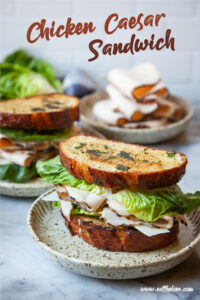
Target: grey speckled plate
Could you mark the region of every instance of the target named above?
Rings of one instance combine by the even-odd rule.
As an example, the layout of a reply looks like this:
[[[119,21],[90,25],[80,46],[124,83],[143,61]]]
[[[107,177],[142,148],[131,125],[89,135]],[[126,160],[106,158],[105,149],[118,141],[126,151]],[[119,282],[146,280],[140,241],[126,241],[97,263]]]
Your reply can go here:
[[[132,129],[110,126],[102,122],[95,117],[92,111],[93,105],[97,102],[102,100],[108,98],[108,94],[104,91],[102,91],[90,95],[85,97],[81,102],[81,120],[84,125],[90,128],[97,130],[103,134],[108,138],[121,141],[130,143],[153,144],[161,142],[167,140],[176,136],[182,132],[186,128],[187,124],[192,117],[193,113],[193,109],[192,105],[188,102],[178,97],[171,95],[169,96],[169,100],[181,104],[185,108],[186,114],[184,118],[174,123],[157,128],[143,129]]]
[[[16,197],[36,197],[40,195],[53,186],[39,179],[34,179],[30,181],[25,183],[15,183],[4,181],[0,181],[0,194]],[[82,130],[83,134],[88,135],[95,136],[103,138],[105,138],[102,134],[94,130],[86,128],[83,125]]]
[[[21,197],[35,197],[46,191],[53,186],[41,180],[37,179],[33,179],[28,182],[24,183],[15,183],[3,181],[0,181],[0,193],[4,195],[10,196]]]
[[[52,202],[46,202],[41,200],[43,196],[51,192],[47,191],[44,195],[39,197],[32,205],[28,214],[27,220],[30,233],[33,238],[46,254],[64,268],[80,274],[98,278],[113,279],[127,279],[144,277],[160,273],[176,266],[188,257],[192,251],[200,242],[200,212],[196,211],[191,214],[188,218],[188,227],[181,225],[178,240],[168,247],[158,250],[149,252],[139,253],[111,252],[97,249],[86,243],[81,239],[76,236],[72,237],[65,225],[59,209],[52,207]]]

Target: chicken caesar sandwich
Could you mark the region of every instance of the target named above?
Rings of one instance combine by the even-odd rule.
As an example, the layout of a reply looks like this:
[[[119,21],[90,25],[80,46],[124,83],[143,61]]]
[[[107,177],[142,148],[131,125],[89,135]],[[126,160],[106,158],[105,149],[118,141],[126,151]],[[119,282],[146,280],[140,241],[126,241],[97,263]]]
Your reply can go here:
[[[61,142],[59,148],[60,156],[44,162],[42,161],[37,162],[37,171],[44,180],[56,185],[56,195],[54,191],[54,206],[59,206],[64,220],[72,235],[78,235],[86,242],[99,249],[114,251],[139,252],[154,250],[167,246],[176,240],[179,232],[179,221],[187,225],[185,214],[190,213],[200,205],[200,192],[184,194],[177,184],[185,173],[187,158],[182,153],[113,141],[99,138],[79,135]]]
[[[74,134],[79,129],[72,124],[79,119],[79,99],[74,97],[68,96],[64,94],[54,93],[52,94],[46,94],[2,101],[0,107],[0,180],[19,183],[26,182],[36,176],[38,176],[36,168],[36,162],[40,160],[45,160],[54,157],[58,154],[58,146],[60,141]]]

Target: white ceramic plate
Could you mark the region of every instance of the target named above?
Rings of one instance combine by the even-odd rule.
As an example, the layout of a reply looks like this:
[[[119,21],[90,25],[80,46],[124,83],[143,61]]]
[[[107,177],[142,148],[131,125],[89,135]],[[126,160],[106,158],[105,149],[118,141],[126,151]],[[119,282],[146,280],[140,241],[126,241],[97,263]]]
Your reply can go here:
[[[28,214],[27,222],[31,235],[36,242],[49,257],[58,263],[62,267],[77,273],[97,278],[114,279],[127,279],[144,277],[160,273],[176,266],[188,257],[192,251],[200,242],[200,212],[194,211],[188,218],[188,227],[181,225],[178,240],[168,247],[158,250],[149,252],[139,253],[111,252],[97,249],[86,243],[77,236],[73,237],[70,235],[69,231],[65,225],[59,209],[52,206],[52,202],[46,202],[41,200],[43,196],[49,194],[52,190],[38,198],[32,205]]]
[[[108,138],[125,142],[133,143],[150,144],[154,144],[174,137],[181,133],[186,127],[193,114],[193,108],[190,103],[178,97],[171,95],[169,96],[169,100],[180,104],[185,108],[186,114],[184,118],[174,123],[157,128],[143,129],[129,129],[111,126],[107,125],[96,118],[93,113],[92,109],[95,103],[104,99],[108,98],[108,94],[104,91],[101,91],[87,96],[82,100],[81,105],[81,120],[84,125],[88,127],[96,130],[100,132]]]
[[[53,186],[39,179],[33,179],[28,182],[24,183],[15,183],[4,181],[0,181],[0,194],[16,197],[36,197],[40,195],[46,191]],[[82,130],[85,135],[89,135],[94,136],[105,138],[102,134],[94,130],[82,127]]]

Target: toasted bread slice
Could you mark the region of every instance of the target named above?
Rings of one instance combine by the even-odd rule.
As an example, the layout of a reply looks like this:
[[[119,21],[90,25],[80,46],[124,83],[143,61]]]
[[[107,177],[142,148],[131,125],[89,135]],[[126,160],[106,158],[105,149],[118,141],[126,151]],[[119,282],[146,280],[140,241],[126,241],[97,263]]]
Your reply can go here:
[[[69,229],[72,235],[77,235],[83,239],[86,242],[97,248],[104,250],[113,251],[136,252],[141,252],[154,250],[168,246],[176,240],[179,230],[179,225],[176,221],[173,226],[168,233],[159,234],[150,237],[145,235],[133,227],[112,226],[107,224],[99,219],[92,217],[81,215],[71,215],[69,220],[64,217],[66,225]]]
[[[0,125],[4,127],[10,127],[27,129],[46,130],[53,130],[66,128],[66,127],[71,125],[75,121],[79,119],[79,102],[80,102],[78,98],[58,93],[54,93],[52,94],[46,94],[22,98],[13,99],[1,102],[0,111]]]
[[[187,159],[185,155],[181,153],[159,149],[119,142],[87,136],[87,137],[79,135],[79,136],[69,138],[61,143],[59,147],[61,160],[63,164],[69,172],[77,178],[87,180],[85,181],[110,188],[120,188],[137,186],[141,188],[153,189],[172,185],[178,182],[184,174],[187,162]]]

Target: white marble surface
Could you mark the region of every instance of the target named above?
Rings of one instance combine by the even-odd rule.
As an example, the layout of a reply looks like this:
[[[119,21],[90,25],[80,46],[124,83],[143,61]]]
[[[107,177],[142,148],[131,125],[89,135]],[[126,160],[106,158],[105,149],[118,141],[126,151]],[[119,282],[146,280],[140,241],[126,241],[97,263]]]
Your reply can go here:
[[[100,299],[107,300],[124,300],[146,299],[150,300],[159,299],[163,300],[188,299],[196,300],[200,298],[200,245],[185,262],[171,270],[155,276],[136,280],[116,281],[94,279],[67,272],[49,260],[35,243],[30,236],[26,224],[26,216],[32,200],[1,197],[0,206],[0,277],[0,299],[5,300],[63,300],[61,299],[88,300]],[[186,133],[175,139],[159,146],[177,150],[185,153],[188,157],[189,161],[186,174],[180,184],[184,191],[195,191],[200,188],[200,106],[195,105],[195,109],[196,115],[188,127]],[[195,290],[189,293],[177,292],[167,293],[143,292],[139,291],[141,287],[161,287],[167,285],[170,287],[191,287]]]

